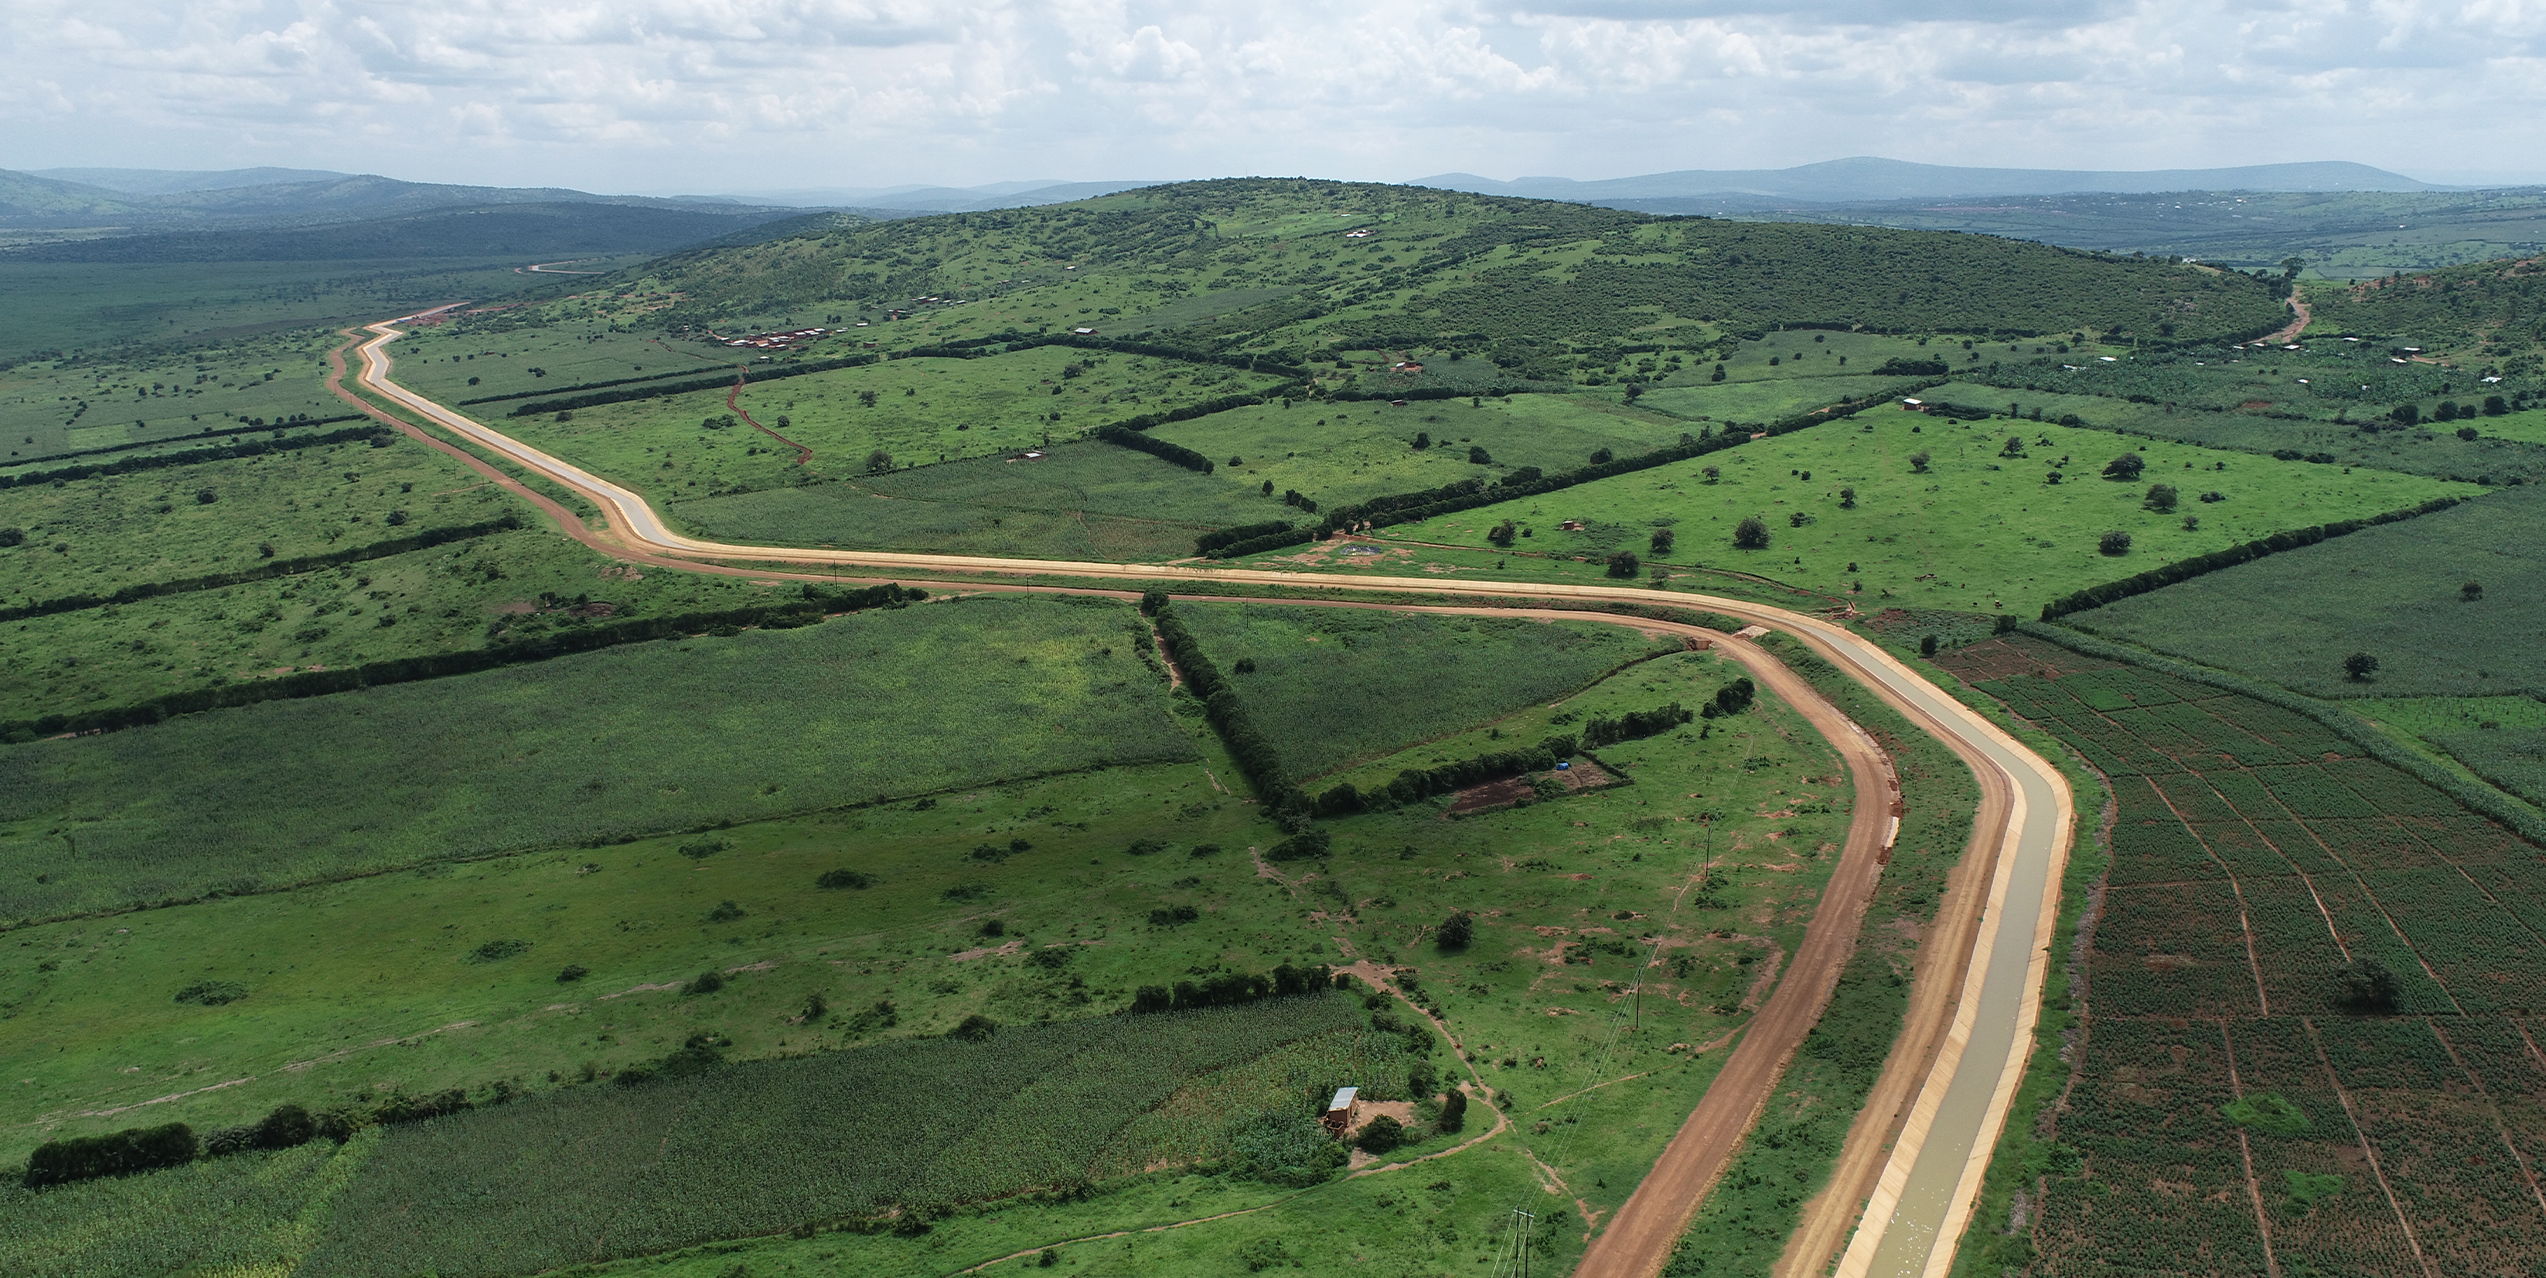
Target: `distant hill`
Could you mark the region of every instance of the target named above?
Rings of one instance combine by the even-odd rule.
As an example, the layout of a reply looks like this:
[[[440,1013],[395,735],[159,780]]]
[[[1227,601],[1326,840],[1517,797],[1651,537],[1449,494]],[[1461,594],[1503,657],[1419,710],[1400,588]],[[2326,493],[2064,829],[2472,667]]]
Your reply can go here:
[[[477,187],[407,182],[380,176],[251,169],[211,173],[179,173],[145,170],[74,170],[117,183],[120,187],[0,169],[0,229],[53,229],[106,226],[167,229],[182,226],[277,226],[360,220],[441,209],[510,204],[604,204],[735,213],[753,207],[725,198],[662,199],[598,195],[569,189]]]
[[[838,214],[799,215],[795,210],[756,208],[718,210],[655,207],[594,202],[550,202],[439,209],[393,217],[285,228],[182,230],[124,235],[36,246],[0,255],[0,261],[89,262],[246,262],[551,258],[660,252],[700,243],[748,244],[756,227],[782,222],[797,232],[858,221]]]
[[[1723,196],[1833,203],[1966,196],[2046,195],[2085,192],[2148,193],[2163,191],[2429,191],[2443,188],[2372,167],[2348,162],[2290,163],[2229,168],[2133,171],[1999,169],[1927,165],[1874,157],[1859,157],[1773,170],[1683,171],[1595,181],[1533,176],[1502,182],[1459,172],[1415,180],[1411,185],[1492,194],[1606,204],[1635,200],[1640,211],[1663,213],[1728,211]],[[1648,202],[1715,197],[1713,208],[1654,208]]]
[[[59,168],[29,171],[33,177],[91,186],[129,195],[151,195],[242,187],[328,182],[357,176],[333,171],[259,167],[229,170],[205,171],[109,168]]]

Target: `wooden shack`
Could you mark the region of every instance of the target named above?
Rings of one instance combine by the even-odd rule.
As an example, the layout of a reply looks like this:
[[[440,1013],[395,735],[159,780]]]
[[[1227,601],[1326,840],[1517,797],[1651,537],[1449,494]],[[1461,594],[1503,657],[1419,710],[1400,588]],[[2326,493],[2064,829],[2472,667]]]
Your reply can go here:
[[[1340,1139],[1354,1126],[1358,1111],[1357,1087],[1346,1086],[1338,1089],[1321,1121],[1328,1131]]]

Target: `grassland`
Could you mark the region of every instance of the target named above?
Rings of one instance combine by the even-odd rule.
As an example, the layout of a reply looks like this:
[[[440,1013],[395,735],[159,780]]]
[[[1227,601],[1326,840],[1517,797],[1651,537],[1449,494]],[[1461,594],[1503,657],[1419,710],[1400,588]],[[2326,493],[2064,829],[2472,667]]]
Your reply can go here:
[[[1611,670],[1659,650],[1678,650],[1676,639],[1663,645],[1612,624],[1466,617],[1260,605],[1194,603],[1177,611],[1223,672],[1229,672],[1250,713],[1302,781],[1452,734],[1582,688]],[[1519,737],[1519,744],[1535,744],[1543,735]],[[1464,757],[1506,747],[1470,749]]]
[[[2534,849],[2399,772],[2346,754],[2345,743],[2308,720],[2264,704],[2018,639],[1980,644],[1949,660],[2111,776],[2117,804],[2111,869],[2085,961],[2093,1016],[2053,1130],[2073,1152],[2053,1161],[2021,1223],[2050,1272],[2081,1263],[2165,1268],[2196,1248],[2219,1264],[2302,1272],[2482,1271],[2537,1252],[2542,1225],[2524,1185],[2481,1169],[2532,1156],[2546,1135],[2537,1104],[2546,1087],[2520,1026],[2546,976]],[[2342,967],[2370,960],[2388,972],[2384,989],[2344,984]]]
[[[557,533],[526,529],[295,575],[22,620],[0,629],[0,719],[14,720],[128,705],[165,695],[249,679],[485,646],[603,620],[734,610],[767,603],[788,587],[767,587],[739,578],[646,570],[605,559]],[[50,543],[30,543],[0,555],[50,559]],[[101,545],[88,553],[109,558]]]
[[[1197,535],[1217,528],[1304,515],[1227,469],[1208,476],[1138,452],[1094,440],[1055,443],[1038,458],[986,457],[917,467],[888,474],[677,502],[668,512],[704,536],[740,541],[1112,561],[1168,560],[1192,556]]]
[[[600,320],[569,319],[536,326],[515,326],[505,311],[474,321],[468,316],[411,326],[393,349],[400,383],[449,405],[496,396],[560,393],[560,388],[627,379],[696,376],[728,371],[749,358],[713,342],[655,331],[634,331]],[[487,411],[500,415],[511,406],[508,400]]]
[[[1851,419],[1752,442],[1704,458],[1721,476],[1710,481],[1698,463],[1665,467],[1384,530],[1382,539],[1492,549],[1485,535],[1507,518],[1528,532],[1512,549],[1542,555],[1601,557],[1624,549],[1668,565],[1746,572],[1832,596],[1862,588],[1859,603],[2026,614],[2069,591],[2286,529],[2409,506],[2438,495],[2481,490],[2420,477],[2285,462],[2161,442],[2137,446],[2102,432],[2023,421],[1960,423],[1876,408]],[[2143,482],[2110,482],[2097,473],[2124,450],[2145,460]],[[1771,544],[1753,552],[1732,547],[1737,524],[1750,516],[1766,522]],[[2157,482],[2177,487],[2181,505],[2170,513],[2145,508],[2145,494]],[[2107,530],[2133,535],[2127,555],[2105,555],[2098,545]],[[1675,534],[1670,554],[1649,554],[1650,534],[1663,527]],[[2021,440],[2018,457],[2002,451],[2010,435]],[[1930,458],[1923,473],[1909,459],[1922,452]],[[1564,532],[1563,520],[1581,520],[1585,530]],[[1843,506],[1842,489],[1854,489],[1854,508]],[[2223,494],[2221,503],[2198,501],[2209,490]],[[2067,482],[2044,482],[2056,470]]]
[[[16,469],[49,458],[187,438],[254,424],[278,426],[304,418],[337,418],[352,412],[325,389],[325,351],[343,340],[325,329],[295,329],[190,348],[163,346],[20,362],[0,370],[0,440],[8,455],[0,463]]]
[[[20,746],[0,752],[0,825],[14,872],[0,892],[0,917],[35,917],[262,887],[533,846],[593,843],[1101,764],[1192,756],[1190,741],[1164,715],[1164,686],[1134,658],[1128,608],[1022,599],[981,599],[838,619],[814,628],[623,647],[477,674],[186,717],[146,729]]]
[[[254,569],[272,559],[293,560],[453,527],[485,524],[521,509],[516,500],[441,453],[403,442],[387,448],[346,443],[66,482],[0,489],[0,526],[22,528],[29,544],[0,552],[0,599],[12,604],[82,595],[106,595],[126,586]]]
[[[2546,670],[2535,642],[2542,590],[2546,588],[2534,533],[2546,496],[2533,486],[2497,492],[2443,513],[2369,530],[2222,571],[2066,618],[2079,628],[2326,697],[2480,696],[2528,693],[2546,687]],[[2375,676],[2357,681],[2345,674],[2343,659],[2364,650],[2381,662]],[[2471,580],[2484,587],[2481,600],[2467,600],[2461,588]]]
[[[1218,397],[1272,388],[1279,379],[1208,365],[1043,347],[976,360],[920,358],[772,382],[748,392],[739,402],[757,421],[812,450],[813,458],[800,468],[793,452],[747,427],[727,425],[726,391],[707,391],[577,410],[568,423],[533,417],[504,422],[508,433],[649,494],[658,502],[866,474],[877,450],[903,466],[1016,451],[1073,436],[1092,426]]]
[[[1470,1187],[1432,1202],[1423,1233],[1382,1240],[1393,1256],[1490,1254],[1494,1227],[1530,1193],[1514,1141],[1566,1177],[1567,1197],[1539,1197],[1541,1217],[1623,1202],[1799,939],[1847,818],[1835,757],[1786,709],[1766,699],[1702,739],[1656,738],[1604,754],[1638,784],[1450,822],[1430,806],[1336,821],[1332,859],[1262,868],[1239,850],[1275,832],[1192,762],[981,786],[959,796],[736,825],[695,857],[685,835],[200,902],[125,917],[25,927],[1,978],[13,1032],[52,1046],[5,1118],[13,1151],[49,1134],[176,1118],[214,1127],[292,1100],[322,1108],[395,1090],[414,1096],[456,1085],[483,1099],[497,1078],[538,1093],[565,1079],[655,1060],[701,1032],[729,1039],[739,1061],[941,1032],[975,1012],[1014,1027],[1119,1007],[1133,985],[1355,957],[1382,964],[1442,1015],[1519,1122],[1512,1135],[1414,1175],[1332,1185],[1356,1211],[1382,1212],[1420,1185]],[[1065,1202],[958,1213],[920,1239],[834,1234],[754,1245],[810,1258],[814,1243],[876,1273],[1012,1236],[1039,1244],[1078,1232],[1084,1206]],[[1576,699],[1585,714],[1697,700],[1734,673],[1710,655],[1643,664]],[[1201,1202],[1259,1208],[1293,1191],[1229,1178],[1168,1175],[1098,1189],[1104,1221]],[[1613,1022],[1654,938],[1667,958],[1644,988],[1645,1036],[1618,1040]],[[162,988],[178,978],[236,980],[247,997],[211,1009],[172,1002]],[[1431,943],[1432,924],[1454,908],[1477,911],[1477,943],[1456,952]],[[1214,1133],[1168,1123],[1169,1149],[1214,1158]],[[822,892],[812,880],[846,864],[874,876],[869,888]],[[675,987],[705,966],[728,972],[724,990],[685,996]],[[1266,1081],[1240,1070],[1196,1085],[1261,1096]],[[1711,866],[1706,899],[1678,909],[1689,875]],[[447,1119],[392,1138],[433,1144],[459,1127]],[[1276,1235],[1259,1220],[1219,1235],[1245,1245]],[[828,1017],[797,1022],[809,991],[827,996]],[[857,1016],[880,998],[898,1005],[895,1025]],[[731,1204],[702,1194],[682,1201],[691,1219]],[[1194,922],[1152,920],[1152,910],[1195,904]],[[531,947],[472,964],[489,940]],[[1551,1261],[1570,1255],[1580,1224],[1570,1220]],[[1057,944],[1070,957],[1050,967],[1027,957]],[[588,971],[569,987],[555,976],[569,962]],[[1142,1119],[1126,1136],[1161,1137],[1157,1122]],[[1297,1256],[1329,1245],[1287,1234]],[[467,1119],[493,1123],[536,1099]],[[1710,841],[1690,818],[1718,812]],[[547,1220],[570,1220],[558,1187]],[[193,1078],[247,1081],[203,1092]]]

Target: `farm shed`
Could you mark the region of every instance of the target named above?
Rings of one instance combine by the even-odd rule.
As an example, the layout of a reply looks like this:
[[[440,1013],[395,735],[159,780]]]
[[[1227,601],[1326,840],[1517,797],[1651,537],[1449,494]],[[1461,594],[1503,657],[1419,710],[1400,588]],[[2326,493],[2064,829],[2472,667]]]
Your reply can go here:
[[[1358,1087],[1347,1086],[1338,1089],[1321,1120],[1324,1126],[1333,1134],[1340,1137],[1352,1128],[1358,1109]]]

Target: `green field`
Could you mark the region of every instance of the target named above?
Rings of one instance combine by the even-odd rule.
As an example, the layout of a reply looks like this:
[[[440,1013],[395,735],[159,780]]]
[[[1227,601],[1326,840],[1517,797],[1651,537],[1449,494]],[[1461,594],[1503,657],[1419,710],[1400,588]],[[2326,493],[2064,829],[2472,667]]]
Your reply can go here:
[[[110,593],[125,586],[254,569],[266,561],[299,559],[455,527],[487,523],[523,509],[516,499],[443,454],[401,440],[390,448],[348,443],[45,485],[0,488],[0,527],[22,528],[29,544],[0,551],[0,601],[11,603]]]
[[[1466,617],[1260,605],[1186,603],[1177,612],[1224,673],[1230,672],[1244,704],[1297,778],[1304,780],[1462,730],[1553,698],[1562,698],[1611,670],[1657,651],[1677,650],[1677,640],[1659,643],[1612,624]]]
[[[2546,496],[2533,486],[2499,491],[2449,511],[2363,532],[2222,571],[2063,619],[2082,629],[2327,697],[2457,697],[2531,693],[2546,686],[2546,651],[2530,640],[2537,632],[2542,588],[2546,589],[2535,531]],[[2348,678],[2342,660],[2357,650],[2379,658],[2379,671],[2366,681]],[[2483,586],[2483,599],[2468,601],[2461,589],[2470,580]]]
[[[1006,453],[1072,437],[1094,426],[1218,397],[1270,389],[1280,379],[1209,365],[1045,347],[980,359],[911,359],[766,383],[749,389],[738,403],[764,426],[814,451],[812,459],[799,468],[792,451],[747,426],[727,424],[726,391],[705,391],[575,410],[571,419],[486,417],[514,436],[646,493],[659,503],[868,474],[872,452],[886,452],[895,467]]]
[[[32,917],[292,884],[310,879],[543,845],[591,843],[1117,762],[1191,757],[1192,744],[1164,715],[1163,686],[1134,658],[1128,608],[1027,599],[978,599],[838,619],[809,629],[629,646],[477,674],[187,717],[149,728],[9,748],[0,758],[0,845],[20,872],[0,887],[0,917]],[[887,654],[930,652],[924,663]]]
[[[1426,489],[1470,478],[1492,480],[1521,465],[1553,470],[1581,465],[1598,449],[1629,454],[1676,441],[1687,427],[1667,415],[1620,404],[1612,392],[1559,395],[1523,394],[1500,400],[1431,400],[1395,407],[1380,401],[1280,404],[1237,409],[1155,428],[1151,433],[1224,463],[1220,473],[1257,485],[1270,481],[1276,493],[1295,490],[1328,507],[1383,494]],[[1471,462],[1471,447],[1486,449],[1488,463]],[[1429,447],[1413,448],[1418,435],[1429,436]]]
[[[0,721],[128,705],[173,693],[282,674],[487,646],[606,621],[747,608],[798,594],[795,586],[768,587],[740,578],[643,569],[606,559],[552,531],[525,529],[300,574],[22,620],[0,630]],[[46,542],[0,552],[42,562],[55,554]],[[90,553],[106,558],[112,550],[97,545]]]
[[[0,370],[0,443],[6,444],[5,466],[21,468],[48,458],[192,437],[249,426],[279,426],[305,418],[338,418],[356,413],[325,389],[326,351],[344,340],[326,329],[297,328],[192,347],[162,346],[19,363]]]
[[[699,535],[732,541],[1118,561],[1165,560],[1192,556],[1196,535],[1216,528],[1303,515],[1257,489],[1234,467],[1207,476],[1133,450],[1095,441],[1055,443],[1041,458],[988,457],[917,467],[883,475],[676,502],[667,511]]]
[[[483,397],[537,392],[550,397],[571,386],[638,378],[691,377],[726,372],[751,358],[709,341],[651,331],[633,331],[605,322],[579,319],[537,326],[518,326],[511,311],[476,318],[462,317],[438,325],[411,325],[392,348],[399,383],[446,404],[458,405]],[[500,416],[518,401],[504,400],[489,407],[463,410]],[[827,345],[815,351],[818,356],[841,354]]]
[[[2028,614],[2070,591],[2286,529],[2407,507],[2441,494],[2473,494],[2481,489],[2418,477],[2280,461],[2161,442],[2139,446],[2100,431],[2004,421],[1965,424],[1877,407],[1853,418],[1744,444],[1704,458],[1380,531],[1382,540],[1443,543],[1492,551],[1485,535],[1506,518],[1528,530],[1512,549],[1542,555],[1601,557],[1623,548],[1659,564],[1746,572],[1833,596],[1863,587],[1857,604]],[[2141,482],[2113,483],[2097,473],[2123,450],[2145,458]],[[1745,517],[1761,517],[1771,537],[1765,550],[1736,550],[1731,537]],[[2144,508],[2145,493],[2156,482],[2178,487],[2180,506],[2167,514]],[[2127,555],[2103,555],[2099,538],[2114,529],[2133,535]],[[1669,555],[1649,554],[1650,533],[1667,526],[1677,539]],[[2022,439],[2021,458],[2002,454],[2010,435]],[[1928,453],[1930,470],[1920,474],[1908,459]],[[1842,507],[1841,488],[1855,489],[1855,509]],[[2064,483],[2044,482],[2065,460]],[[1561,530],[1563,520],[1584,521],[1580,533]],[[2226,500],[2205,504],[2197,496],[2213,490]]]

